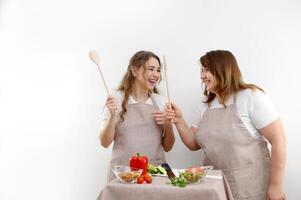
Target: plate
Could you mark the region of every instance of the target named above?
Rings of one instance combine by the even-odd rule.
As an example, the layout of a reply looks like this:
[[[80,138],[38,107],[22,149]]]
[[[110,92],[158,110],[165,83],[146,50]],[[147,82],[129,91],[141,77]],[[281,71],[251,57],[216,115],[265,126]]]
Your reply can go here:
[[[166,175],[162,174],[151,174],[151,176],[163,177],[167,177],[167,173]]]
[[[168,177],[168,175],[166,174],[150,174],[153,176],[164,177]],[[179,175],[179,171],[178,170],[180,169],[172,169],[172,170],[176,177],[177,176]],[[184,170],[185,170],[185,169],[184,168]]]
[[[213,166],[201,166],[204,170],[204,176],[202,177],[205,177],[208,173],[210,171],[213,169]],[[176,168],[172,169],[172,170],[176,177],[179,177],[180,173],[186,172],[184,171],[187,169],[174,169]],[[152,176],[163,177],[168,177],[166,173],[166,175],[162,174],[151,174]]]

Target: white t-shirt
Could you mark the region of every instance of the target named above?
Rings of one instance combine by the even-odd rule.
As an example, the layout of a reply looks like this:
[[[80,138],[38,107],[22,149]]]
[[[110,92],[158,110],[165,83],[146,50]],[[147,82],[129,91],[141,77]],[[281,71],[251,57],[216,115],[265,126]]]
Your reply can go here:
[[[158,107],[159,107],[160,111],[164,111],[165,107],[165,105],[167,102],[167,98],[161,95],[154,93],[152,93],[151,96],[155,102]],[[122,102],[124,97],[124,93],[121,91],[115,91],[113,95],[116,101],[118,111],[119,113],[122,109]],[[104,108],[102,115],[102,122],[106,121],[109,117],[110,115],[109,111],[105,105]],[[128,100],[128,104],[135,104],[138,102],[130,95]],[[144,103],[149,105],[153,105],[153,102],[151,98],[148,98]]]
[[[249,132],[254,138],[258,138],[263,135],[257,130],[263,128],[278,118],[279,118],[279,114],[270,100],[266,94],[259,90],[246,89],[241,91],[236,94],[236,103],[238,111],[239,116]],[[201,102],[196,112],[195,118],[192,124],[196,129],[204,113],[209,106],[205,103]],[[224,106],[218,102],[216,97],[211,103],[210,109],[213,108],[219,108]],[[229,105],[233,104],[233,95],[226,101],[225,105]]]

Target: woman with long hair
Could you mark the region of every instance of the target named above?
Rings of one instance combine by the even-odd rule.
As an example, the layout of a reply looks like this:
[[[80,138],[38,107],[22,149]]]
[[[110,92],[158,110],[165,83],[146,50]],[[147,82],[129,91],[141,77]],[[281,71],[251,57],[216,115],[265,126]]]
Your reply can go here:
[[[212,165],[217,169],[222,170],[229,183],[234,199],[239,200],[247,199],[250,200],[281,200],[285,198],[283,190],[283,182],[286,159],[286,143],[284,131],[279,115],[269,99],[261,88],[253,84],[248,84],[244,82],[236,60],[234,56],[231,52],[223,50],[218,50],[214,51],[210,51],[200,58],[201,68],[201,79],[205,86],[204,93],[204,98],[200,105],[196,115],[197,118],[190,128],[183,118],[181,110],[174,104],[172,104],[173,113],[169,108],[169,115],[176,127],[184,144],[191,150],[195,151],[203,148],[205,155],[205,165]],[[271,156],[267,146],[267,140],[271,145]]]
[[[169,120],[165,117],[164,107],[166,103],[166,99],[158,93],[156,86],[161,79],[161,65],[159,57],[150,51],[139,51],[133,55],[129,62],[127,70],[115,94],[111,95],[107,98],[103,124],[99,137],[101,145],[107,148],[114,140],[109,176],[109,181],[115,177],[111,170],[114,165],[129,165],[129,158],[137,153],[141,153],[149,157],[149,162],[156,165],[161,165],[165,160],[165,152],[171,150],[175,140],[172,125]]]

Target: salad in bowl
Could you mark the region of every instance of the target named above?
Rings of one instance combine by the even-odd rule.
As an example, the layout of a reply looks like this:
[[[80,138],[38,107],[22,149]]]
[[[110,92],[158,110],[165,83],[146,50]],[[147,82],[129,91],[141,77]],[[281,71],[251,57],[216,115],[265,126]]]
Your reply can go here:
[[[203,177],[205,177],[208,172],[213,169],[213,166],[203,166],[199,167],[190,167],[184,170],[180,170],[179,172],[180,176],[181,176],[185,179],[187,183],[197,183],[201,181]]]

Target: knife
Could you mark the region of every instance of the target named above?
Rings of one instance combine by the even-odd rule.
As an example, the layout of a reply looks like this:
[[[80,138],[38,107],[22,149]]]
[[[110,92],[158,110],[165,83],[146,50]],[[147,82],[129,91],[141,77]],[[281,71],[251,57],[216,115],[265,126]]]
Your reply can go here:
[[[172,170],[171,171],[171,167],[167,164],[169,163],[163,163],[161,166],[166,170],[168,178],[171,180],[175,179],[176,177]]]

